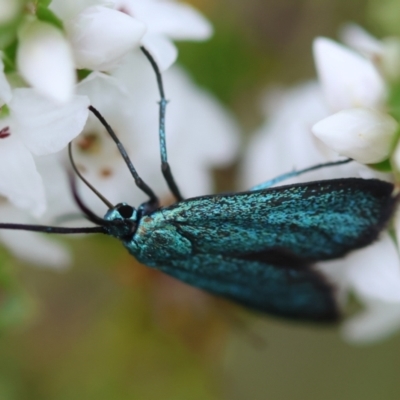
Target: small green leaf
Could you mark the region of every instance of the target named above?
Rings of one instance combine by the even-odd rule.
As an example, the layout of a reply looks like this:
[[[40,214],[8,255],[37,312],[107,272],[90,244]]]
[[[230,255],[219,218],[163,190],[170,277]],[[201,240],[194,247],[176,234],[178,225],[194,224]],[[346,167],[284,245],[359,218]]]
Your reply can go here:
[[[5,73],[15,72],[16,68],[16,56],[18,45],[18,41],[16,38],[12,43],[3,50],[3,59],[5,67]]]
[[[399,82],[392,84],[389,89],[389,94],[387,102],[389,108],[389,112],[395,119],[399,121],[400,119],[400,82]]]
[[[11,24],[4,25],[0,26],[0,49],[2,50],[6,48],[13,43],[16,39],[17,35],[17,31],[19,24],[20,20],[19,19],[18,23],[14,22]]]
[[[92,70],[86,69],[81,69],[77,70],[78,81],[82,81],[84,79],[92,73]]]
[[[64,29],[62,21],[50,10],[45,6],[39,3],[37,7],[36,15],[39,20],[49,23],[58,28],[63,30]]]
[[[50,4],[52,0],[38,0],[38,5],[42,6],[43,7],[48,7]]]
[[[368,166],[373,169],[380,172],[391,172],[392,170],[391,164],[389,159],[387,159],[379,163],[373,164],[369,164]]]
[[[0,108],[0,119],[4,118],[9,116],[10,112],[10,111],[7,105],[5,104],[1,107]]]

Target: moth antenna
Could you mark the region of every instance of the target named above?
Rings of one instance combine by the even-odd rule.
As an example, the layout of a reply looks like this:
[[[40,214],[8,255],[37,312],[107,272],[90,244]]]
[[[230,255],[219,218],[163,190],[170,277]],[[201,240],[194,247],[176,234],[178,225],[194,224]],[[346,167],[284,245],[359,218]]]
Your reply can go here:
[[[71,190],[74,199],[76,203],[81,210],[87,217],[90,221],[98,225],[103,226],[109,224],[109,222],[103,219],[98,216],[86,206],[80,197],[77,190],[76,183],[74,175],[71,172],[69,175]]]
[[[135,181],[136,186],[149,196],[150,200],[148,201],[153,205],[158,205],[159,203],[158,198],[153,191],[140,177],[137,172],[124,147],[111,127],[106,121],[99,111],[92,106],[89,106],[89,110],[95,115],[111,137],[115,143],[129,170]]]
[[[68,152],[70,161],[73,169],[76,174],[97,197],[110,209],[114,207],[114,205],[109,201],[98,191],[88,182],[80,172],[77,167],[75,163],[73,158],[72,147],[72,143],[71,141],[68,145]]]
[[[80,227],[74,228],[62,227],[39,225],[20,224],[8,223],[0,223],[0,229],[16,230],[20,230],[38,232],[56,234],[73,234],[84,233],[82,234],[89,233],[101,233],[108,234],[103,226],[91,227]]]
[[[182,196],[173,176],[170,166],[168,162],[167,157],[166,136],[165,129],[166,107],[168,102],[165,97],[164,89],[163,85],[162,76],[158,66],[154,59],[144,46],[140,48],[150,63],[154,71],[156,76],[159,93],[161,98],[159,104],[159,139],[160,147],[161,163],[161,167],[162,173],[167,184],[174,197],[179,201],[183,200],[183,196]]]
[[[348,158],[346,159],[337,161],[318,164],[301,170],[296,171],[292,171],[278,176],[266,182],[257,185],[251,188],[250,191],[254,191],[261,190],[268,188],[278,183],[287,179],[301,175],[305,173],[324,168],[329,167],[336,166],[349,163],[355,160]]]

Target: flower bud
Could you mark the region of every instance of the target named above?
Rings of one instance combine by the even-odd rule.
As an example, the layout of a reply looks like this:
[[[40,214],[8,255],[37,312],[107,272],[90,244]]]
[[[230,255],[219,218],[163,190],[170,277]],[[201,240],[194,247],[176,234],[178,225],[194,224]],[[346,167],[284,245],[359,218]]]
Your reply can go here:
[[[364,164],[371,164],[380,162],[386,159],[390,154],[398,127],[396,120],[387,114],[376,110],[365,108],[354,108],[352,109],[343,110],[320,121],[312,127],[312,132],[329,147],[340,154],[352,158],[357,161]]]
[[[347,48],[329,39],[323,38],[317,38],[314,42],[313,50],[319,79],[329,107],[334,111],[355,107],[379,107],[384,102],[386,90],[385,83],[383,79],[371,61],[367,59]]]

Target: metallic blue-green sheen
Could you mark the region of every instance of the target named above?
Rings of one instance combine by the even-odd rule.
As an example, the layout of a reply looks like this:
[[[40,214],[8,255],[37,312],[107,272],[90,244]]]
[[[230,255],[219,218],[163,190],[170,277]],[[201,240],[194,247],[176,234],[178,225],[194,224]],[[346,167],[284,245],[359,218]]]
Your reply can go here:
[[[186,200],[139,218],[135,234],[122,239],[124,245],[140,262],[163,271],[187,283],[234,300],[248,307],[278,315],[297,319],[333,321],[338,316],[333,289],[312,266],[314,261],[338,258],[352,250],[368,245],[376,238],[392,214],[396,203],[392,184],[376,180],[340,179],[307,183],[234,194],[205,196]],[[109,214],[106,219],[113,220],[116,216]]]

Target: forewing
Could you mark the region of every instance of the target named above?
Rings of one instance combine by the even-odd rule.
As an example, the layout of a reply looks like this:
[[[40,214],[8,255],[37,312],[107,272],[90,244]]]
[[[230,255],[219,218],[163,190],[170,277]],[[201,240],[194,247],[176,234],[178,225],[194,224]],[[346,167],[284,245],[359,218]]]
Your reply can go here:
[[[325,282],[321,275],[305,264],[296,268],[282,265],[278,266],[258,261],[252,261],[225,256],[205,254],[198,254],[189,259],[171,261],[168,266],[158,268],[167,273],[189,284],[235,301],[245,306],[261,312],[265,312],[288,318],[321,322],[333,322],[337,320],[339,315],[331,286]]]
[[[393,185],[384,181],[350,178],[312,182],[237,194],[208,196],[189,199],[162,210],[165,219],[176,227],[181,234],[190,240],[195,250],[200,253],[219,254],[230,256],[251,256],[255,259],[268,260],[269,256],[284,260],[289,258],[307,260],[323,260],[341,257],[349,251],[366,245],[374,241],[393,213],[397,198],[392,195]]]

